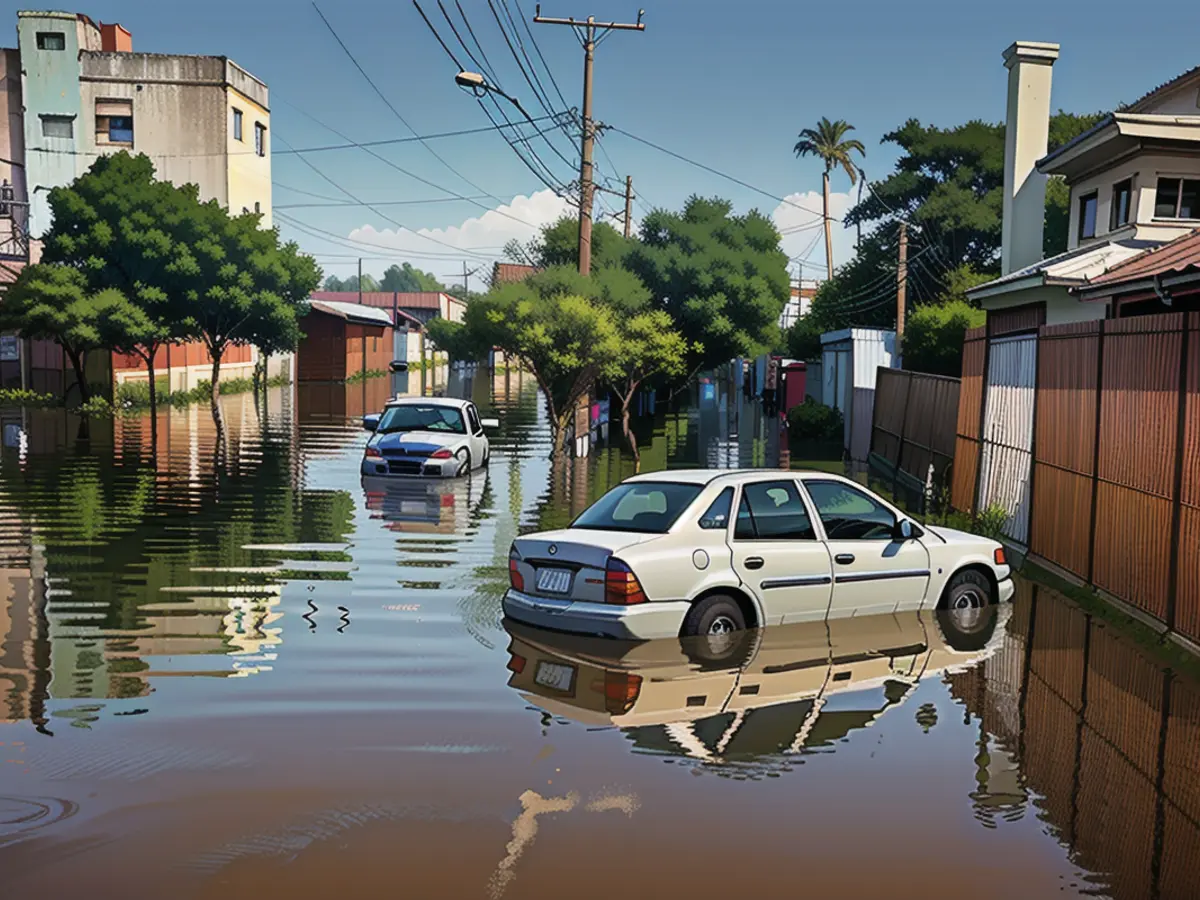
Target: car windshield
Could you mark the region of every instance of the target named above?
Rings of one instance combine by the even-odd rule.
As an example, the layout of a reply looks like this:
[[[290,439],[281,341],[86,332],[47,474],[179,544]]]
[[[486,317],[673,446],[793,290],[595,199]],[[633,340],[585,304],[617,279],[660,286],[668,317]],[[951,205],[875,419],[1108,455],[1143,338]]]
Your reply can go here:
[[[586,510],[572,523],[571,527],[599,530],[661,534],[666,532],[703,489],[704,485],[661,482],[634,482],[617,486]]]
[[[431,404],[427,405],[408,404],[386,408],[375,430],[382,434],[417,431],[443,432],[459,434],[466,434],[465,422],[461,411],[455,407]]]

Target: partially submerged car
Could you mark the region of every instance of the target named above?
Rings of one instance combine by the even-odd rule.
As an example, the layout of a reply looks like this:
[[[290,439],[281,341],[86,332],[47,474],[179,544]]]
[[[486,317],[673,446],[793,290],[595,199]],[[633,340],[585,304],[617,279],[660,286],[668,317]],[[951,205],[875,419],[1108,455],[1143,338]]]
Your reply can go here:
[[[804,623],[735,633],[639,642],[620,641],[548,631],[508,620],[510,685],[527,702],[551,714],[592,727],[616,726],[626,730],[638,748],[719,764],[783,757],[845,738],[848,731],[869,726],[887,710],[903,702],[920,681],[964,670],[993,655],[1003,642],[1011,605],[994,605],[982,610],[928,610]],[[834,696],[860,692],[862,701],[839,700],[836,712],[823,716],[824,705]]]
[[[506,616],[538,627],[618,638],[647,640],[685,635],[724,634],[748,628],[866,614],[935,608],[978,609],[1010,599],[1014,591],[1003,547],[995,541],[947,528],[923,526],[854,481],[827,473],[705,469],[669,471],[636,476],[613,488],[565,529],[526,535],[515,540],[510,551],[510,585],[502,603]]]
[[[373,433],[366,445],[360,471],[364,477],[413,476],[444,478],[462,475],[487,464],[491,449],[484,428],[498,426],[498,420],[481,418],[475,405],[469,401],[450,398],[396,398],[388,403],[382,413],[363,416],[363,428]]]

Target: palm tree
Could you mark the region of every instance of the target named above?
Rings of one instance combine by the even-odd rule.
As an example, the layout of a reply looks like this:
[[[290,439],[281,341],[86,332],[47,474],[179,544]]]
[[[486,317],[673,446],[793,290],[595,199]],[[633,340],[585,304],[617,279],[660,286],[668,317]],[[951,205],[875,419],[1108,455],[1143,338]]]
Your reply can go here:
[[[851,159],[851,152],[856,151],[865,158],[865,148],[859,140],[844,138],[855,127],[842,120],[831,121],[823,116],[815,128],[806,128],[800,132],[794,150],[798,157],[817,156],[824,161],[823,185],[825,242],[828,278],[833,278],[833,265],[831,251],[831,221],[829,212],[830,172],[837,167],[843,168],[850,180],[852,186],[857,183],[860,172]]]

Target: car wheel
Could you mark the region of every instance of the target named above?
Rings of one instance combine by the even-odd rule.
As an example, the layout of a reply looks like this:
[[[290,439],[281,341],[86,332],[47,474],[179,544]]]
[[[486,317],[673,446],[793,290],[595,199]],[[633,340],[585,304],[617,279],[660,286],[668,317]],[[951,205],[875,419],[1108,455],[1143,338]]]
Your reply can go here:
[[[686,616],[683,627],[683,637],[697,637],[720,638],[746,629],[745,618],[740,606],[732,597],[717,594],[710,596],[693,605]]]
[[[469,450],[464,450],[461,459],[461,463],[456,473],[456,477],[469,473],[471,469],[471,458]]]
[[[939,621],[943,623],[944,627],[963,637],[989,633],[995,622],[995,610],[991,608],[994,602],[992,585],[986,575],[977,570],[969,569],[955,574],[950,580],[945,590],[939,610]],[[973,646],[965,649],[979,649]],[[987,641],[986,637],[980,646]]]
[[[481,467],[487,466],[490,461],[490,445],[485,447],[481,463]]]

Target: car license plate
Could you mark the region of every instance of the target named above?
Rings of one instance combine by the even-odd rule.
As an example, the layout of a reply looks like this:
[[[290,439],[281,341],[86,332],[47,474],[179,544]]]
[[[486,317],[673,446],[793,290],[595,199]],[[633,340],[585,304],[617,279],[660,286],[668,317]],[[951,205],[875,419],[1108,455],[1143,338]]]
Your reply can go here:
[[[535,675],[535,682],[540,686],[556,691],[566,693],[571,691],[575,673],[575,668],[571,666],[545,662],[540,662]]]
[[[541,568],[538,572],[536,585],[539,591],[550,593],[565,593],[569,590],[572,572],[566,569],[548,568]]]

